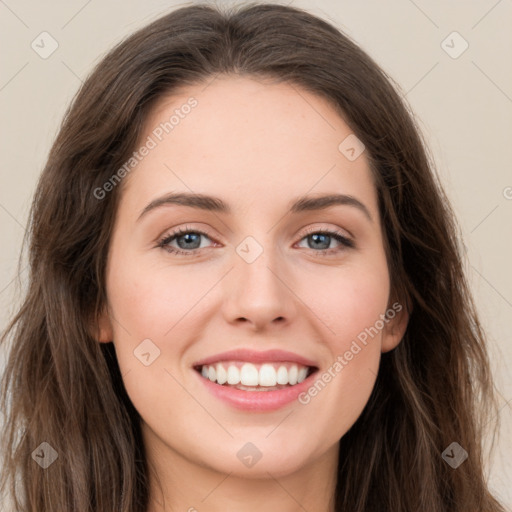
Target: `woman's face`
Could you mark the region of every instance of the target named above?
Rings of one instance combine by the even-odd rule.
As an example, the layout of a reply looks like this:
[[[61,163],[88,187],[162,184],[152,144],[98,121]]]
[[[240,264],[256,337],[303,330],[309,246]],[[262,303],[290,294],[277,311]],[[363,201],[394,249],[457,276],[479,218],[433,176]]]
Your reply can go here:
[[[390,302],[390,284],[375,190],[366,154],[348,126],[324,100],[295,86],[265,82],[248,78],[218,77],[210,83],[191,87],[161,101],[152,112],[139,146],[136,167],[127,169],[108,258],[107,279],[108,311],[100,321],[100,342],[113,340],[127,392],[142,419],[142,430],[149,454],[164,460],[177,459],[225,473],[253,476],[289,474],[327,457],[335,460],[338,442],[360,415],[374,386],[381,353],[397,346],[406,325],[405,311]],[[320,197],[336,195],[337,200],[321,202]]]

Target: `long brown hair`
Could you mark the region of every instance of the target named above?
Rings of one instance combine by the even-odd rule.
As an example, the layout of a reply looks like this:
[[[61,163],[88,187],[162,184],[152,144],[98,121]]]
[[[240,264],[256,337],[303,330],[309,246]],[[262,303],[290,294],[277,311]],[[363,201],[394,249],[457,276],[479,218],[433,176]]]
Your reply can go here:
[[[28,234],[30,273],[25,300],[1,339],[12,343],[3,380],[1,400],[6,419],[3,438],[4,458],[2,488],[14,496],[16,511],[145,512],[148,504],[148,469],[139,427],[140,418],[126,394],[112,345],[96,342],[92,327],[106,302],[105,265],[121,187],[115,187],[101,198],[93,191],[104,186],[135,149],[149,112],[159,98],[189,84],[205,83],[220,73],[272,78],[307,90],[327,99],[365,145],[376,183],[394,297],[409,303],[411,314],[406,334],[396,350],[383,354],[377,382],[363,413],[341,441],[335,510],[355,512],[456,512],[504,510],[487,489],[481,443],[485,431],[498,423],[488,422],[497,407],[483,333],[465,280],[460,234],[412,114],[389,77],[357,45],[330,24],[299,9],[272,4],[252,5],[224,10],[204,5],[180,8],[160,18],[120,43],[102,60],[82,86],[66,114],[37,187],[31,211]],[[455,441],[470,455],[456,470],[447,464],[441,453]],[[59,456],[45,471],[35,463],[31,454],[46,441]]]

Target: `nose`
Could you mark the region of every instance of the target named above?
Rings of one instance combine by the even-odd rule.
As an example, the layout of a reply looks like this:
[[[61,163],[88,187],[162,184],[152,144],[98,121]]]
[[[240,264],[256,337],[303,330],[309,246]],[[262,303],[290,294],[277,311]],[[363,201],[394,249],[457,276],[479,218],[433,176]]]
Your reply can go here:
[[[249,263],[236,253],[234,255],[234,267],[223,282],[224,290],[223,313],[227,322],[231,324],[240,324],[245,323],[250,330],[259,331],[270,329],[290,323],[296,312],[295,296],[291,288],[289,273],[284,270],[284,265],[273,256],[274,252],[266,249],[253,261]]]

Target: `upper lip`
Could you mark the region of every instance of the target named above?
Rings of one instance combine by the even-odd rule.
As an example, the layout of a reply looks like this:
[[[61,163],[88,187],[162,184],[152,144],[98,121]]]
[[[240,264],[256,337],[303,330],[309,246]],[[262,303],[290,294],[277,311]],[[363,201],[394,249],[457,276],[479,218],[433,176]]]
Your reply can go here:
[[[244,349],[240,348],[217,354],[197,361],[192,365],[195,367],[212,364],[224,361],[242,361],[254,363],[277,362],[292,362],[300,364],[304,366],[313,367],[317,367],[316,362],[292,352],[277,349],[264,351],[256,351],[249,349]]]

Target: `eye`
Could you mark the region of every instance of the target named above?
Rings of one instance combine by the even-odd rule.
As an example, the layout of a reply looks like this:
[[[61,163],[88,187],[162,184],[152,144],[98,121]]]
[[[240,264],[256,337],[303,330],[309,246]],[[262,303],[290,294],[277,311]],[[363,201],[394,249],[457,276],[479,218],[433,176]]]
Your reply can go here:
[[[187,228],[183,229],[180,228],[172,233],[168,234],[159,242],[158,247],[162,248],[170,253],[184,255],[190,255],[198,249],[202,249],[201,244],[201,236],[210,239],[208,235],[202,231],[198,230],[192,230]],[[172,246],[171,242],[176,242],[179,247]]]
[[[354,241],[341,232],[333,230],[326,230],[310,229],[307,233],[301,240],[308,240],[308,248],[314,249],[320,255],[326,255],[339,252],[347,248],[351,248],[355,247]],[[328,248],[333,240],[342,246],[341,248]]]
[[[200,251],[197,251],[206,247],[201,245],[201,236],[211,240],[208,234],[200,230],[194,230],[187,227],[184,229],[181,228],[167,235],[158,242],[158,247],[172,254],[191,256],[195,255]],[[308,248],[320,255],[327,255],[342,251],[347,248],[351,248],[355,247],[354,241],[342,233],[334,230],[328,230],[310,229],[307,233],[300,241],[308,239]],[[329,248],[334,239],[341,247]],[[170,244],[176,243],[178,247]]]

